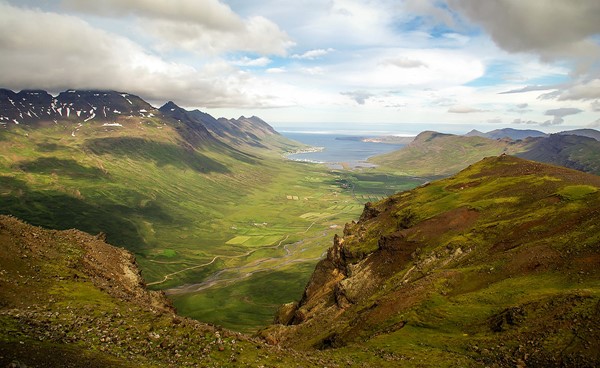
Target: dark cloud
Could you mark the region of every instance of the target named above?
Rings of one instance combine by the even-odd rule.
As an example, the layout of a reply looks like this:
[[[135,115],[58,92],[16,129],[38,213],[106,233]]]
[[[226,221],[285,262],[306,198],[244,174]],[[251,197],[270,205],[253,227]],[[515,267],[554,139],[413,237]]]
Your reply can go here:
[[[512,124],[527,125],[541,125],[542,123],[536,121],[530,120],[525,120],[518,118],[520,119],[517,119],[513,120]]]
[[[171,99],[182,105],[214,108],[221,107],[272,107],[273,96],[264,96],[248,91],[253,81],[248,75],[225,63],[208,64],[199,69],[188,65],[165,60],[125,37],[96,28],[77,17],[34,9],[17,7],[0,2],[0,70],[9,71],[0,74],[0,86],[14,90],[41,88],[55,93],[69,88],[92,89],[107,89],[125,91],[139,95],[151,102],[162,103]]]
[[[589,38],[600,33],[600,0],[588,0],[566,1],[562,0],[528,1],[497,0],[493,1],[469,0],[447,0],[449,6],[484,28],[490,35],[497,45],[510,52],[534,52],[551,59],[563,57],[571,58],[574,52],[582,56],[591,57],[598,54],[599,49],[597,44]]]
[[[574,115],[583,112],[583,110],[576,108],[559,108],[555,109],[546,110],[545,115],[549,116],[553,116],[553,120],[548,120],[540,124],[542,126],[550,126],[561,125],[564,121],[564,116]]]
[[[359,104],[364,105],[366,101],[367,100],[372,97],[374,97],[374,95],[368,92],[364,91],[353,91],[349,92],[342,92],[341,94],[345,96],[349,97]]]
[[[254,52],[265,55],[270,54],[285,55],[288,48],[294,44],[286,33],[279,28],[276,24],[261,16],[255,16],[244,19],[237,14],[226,4],[219,0],[181,0],[165,1],[143,0],[63,0],[62,5],[67,9],[78,12],[115,18],[134,17],[145,33],[152,35],[158,40],[158,46],[163,49],[174,49],[178,48],[203,54],[209,53],[213,54],[225,51],[243,51]]]

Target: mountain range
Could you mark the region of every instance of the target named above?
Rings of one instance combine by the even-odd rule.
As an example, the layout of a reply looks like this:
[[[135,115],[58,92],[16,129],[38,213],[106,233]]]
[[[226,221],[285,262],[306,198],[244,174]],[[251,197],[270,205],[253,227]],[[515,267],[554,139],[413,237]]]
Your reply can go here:
[[[386,154],[371,158],[370,161],[388,170],[403,174],[427,177],[439,177],[448,176],[488,156],[506,153],[537,161],[576,169],[600,175],[600,141],[594,138],[600,136],[600,132],[593,129],[584,129],[562,132],[550,135],[536,131],[507,129],[502,129],[486,133],[477,134],[472,132],[466,135],[459,135],[447,134],[431,131],[425,131],[416,136],[413,141],[402,149]]]
[[[136,95],[114,91],[84,90],[67,90],[54,97],[44,90],[24,90],[17,93],[6,89],[0,89],[0,125],[6,128],[20,125],[24,126],[75,125],[74,135],[81,125],[88,123],[102,123],[102,128],[116,128],[125,125],[150,123],[169,124],[175,127],[185,139],[196,145],[202,142],[222,142],[231,146],[250,145],[267,148],[261,140],[268,136],[278,137],[279,133],[259,118],[254,116],[249,118],[243,116],[237,119],[215,118],[198,110],[188,111],[170,101],[158,109]]]
[[[44,91],[0,92],[0,366],[99,367],[229,366],[304,367],[594,367],[600,365],[600,227],[600,186],[597,130],[581,130],[531,137],[536,131],[497,130],[488,138],[476,133],[462,136],[426,131],[401,150],[372,159],[379,167],[349,174],[283,159],[282,153],[302,147],[280,135],[260,118],[217,119],[198,110],[188,111],[170,102],[157,109],[133,94],[111,91],[65,91],[54,97]],[[411,189],[357,207],[361,182],[376,187],[409,177]],[[189,316],[213,315],[236,326],[272,323],[252,337],[177,315],[174,305]],[[364,206],[363,213],[334,236],[340,221]],[[185,295],[152,291],[147,288],[191,291]],[[222,280],[225,286],[213,293],[208,288]],[[412,176],[426,177],[430,181],[418,186]]]

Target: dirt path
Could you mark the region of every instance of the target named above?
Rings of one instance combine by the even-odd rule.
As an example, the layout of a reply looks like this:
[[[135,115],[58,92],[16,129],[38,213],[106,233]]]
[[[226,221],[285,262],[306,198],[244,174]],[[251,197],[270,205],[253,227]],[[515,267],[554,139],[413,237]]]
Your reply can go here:
[[[307,258],[299,258],[284,260],[286,258],[292,258],[297,252],[292,251],[290,247],[295,245],[297,249],[306,240],[301,240],[295,243],[283,245],[283,249],[286,253],[281,257],[267,257],[256,260],[244,265],[222,269],[214,273],[199,283],[189,284],[163,290],[166,294],[171,295],[184,294],[204,290],[216,286],[224,286],[247,278],[258,272],[273,271],[281,268],[290,264],[315,261],[321,259],[326,254],[325,250],[319,257]],[[188,267],[169,274],[165,275],[162,280],[153,282],[147,284],[148,286],[159,285],[167,281],[176,275],[191,270],[206,267],[214,263],[218,259],[233,259],[246,257],[259,250],[280,248],[290,235],[288,234],[275,246],[255,248],[245,253],[233,256],[216,256],[209,262]],[[313,221],[306,229],[296,234],[306,234],[318,221]],[[274,265],[268,266],[264,268],[256,268],[259,266],[269,262],[279,262]],[[325,231],[320,235],[314,238],[326,237],[329,232]],[[230,274],[234,277],[225,278],[224,276]],[[318,220],[323,220],[330,216],[326,216]]]
[[[198,265],[191,266],[169,274],[165,275],[162,280],[149,283],[146,284],[149,286],[161,284],[169,280],[172,276],[194,269],[208,266],[214,263],[217,259],[222,258],[227,258],[229,259],[246,257],[257,251],[261,249],[275,249],[281,246],[281,244],[289,238],[289,235],[286,235],[286,237],[280,241],[277,246],[257,248],[240,255],[232,256],[214,256],[210,262]],[[153,261],[159,263],[172,264],[176,262],[167,262]],[[290,252],[286,245],[284,248],[289,256]],[[178,263],[184,263],[183,261]]]

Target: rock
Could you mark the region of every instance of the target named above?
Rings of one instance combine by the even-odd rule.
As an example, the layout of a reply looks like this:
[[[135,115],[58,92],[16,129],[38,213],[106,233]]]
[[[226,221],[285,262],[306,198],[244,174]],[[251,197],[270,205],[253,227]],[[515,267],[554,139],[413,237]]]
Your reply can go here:
[[[298,302],[290,302],[280,306],[275,316],[274,324],[288,325],[293,319],[298,306]]]

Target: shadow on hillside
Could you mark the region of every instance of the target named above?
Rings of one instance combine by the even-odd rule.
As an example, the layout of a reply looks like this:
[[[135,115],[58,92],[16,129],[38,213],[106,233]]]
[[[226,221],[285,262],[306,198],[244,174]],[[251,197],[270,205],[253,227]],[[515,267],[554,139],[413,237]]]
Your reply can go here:
[[[45,143],[41,143],[37,144],[37,151],[44,152],[52,152],[64,150],[69,149],[69,147],[57,144],[56,143],[44,142]]]
[[[128,218],[142,218],[150,222],[158,222],[169,223],[174,221],[157,203],[151,202],[143,206],[127,206],[108,201],[103,201],[96,203],[82,199],[54,190],[35,191],[30,188],[24,181],[5,176],[0,176],[0,214],[12,215],[33,225],[60,230],[75,228],[91,234],[106,233],[108,242],[114,245],[123,246],[132,251],[141,250],[145,245],[145,241],[139,232],[136,225]]]
[[[212,159],[197,152],[191,148],[184,148],[174,144],[152,141],[140,138],[128,137],[112,137],[108,138],[100,138],[87,140],[83,148],[99,155],[104,155],[108,154],[118,156],[122,156],[138,160],[152,160],[159,166],[171,165],[182,169],[189,168],[197,172],[204,173],[216,172],[223,173],[229,173],[230,171],[226,166]]]
[[[72,159],[61,159],[54,157],[42,157],[35,160],[22,163],[15,165],[15,167],[24,171],[43,174],[56,174],[60,176],[64,175],[73,178],[99,178],[106,176],[101,169],[93,167],[88,167],[80,165],[78,162]]]

